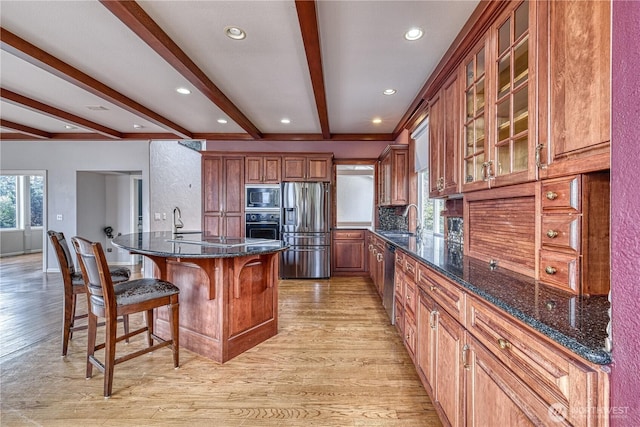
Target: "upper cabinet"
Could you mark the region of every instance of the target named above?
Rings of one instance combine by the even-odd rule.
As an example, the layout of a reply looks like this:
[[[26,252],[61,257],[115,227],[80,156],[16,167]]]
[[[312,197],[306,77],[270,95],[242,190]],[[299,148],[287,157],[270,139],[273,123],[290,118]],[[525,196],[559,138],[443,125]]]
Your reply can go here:
[[[409,153],[407,145],[396,144],[390,145],[384,150],[379,159],[378,186],[378,205],[383,206],[408,205],[409,201],[408,178],[409,170]]]
[[[283,165],[282,169],[283,181],[315,181],[330,182],[332,170],[332,154],[315,154],[311,155],[283,156]]]
[[[252,184],[276,184],[281,182],[282,160],[280,156],[249,156],[245,157],[245,183]]]
[[[544,1],[539,3],[539,51],[548,53],[540,63],[539,73],[540,87],[539,92],[540,116],[540,174],[542,178],[607,169],[610,165],[611,65],[611,1],[591,1],[567,0],[563,1]]]
[[[239,237],[244,235],[243,221],[244,211],[244,158],[239,156],[202,155],[202,194],[203,216],[202,229],[206,237]]]
[[[429,133],[430,131],[429,158],[429,196],[435,198],[459,193],[459,151],[460,119],[461,115],[460,106],[460,90],[457,75],[453,75],[445,84],[441,90],[430,102]]]

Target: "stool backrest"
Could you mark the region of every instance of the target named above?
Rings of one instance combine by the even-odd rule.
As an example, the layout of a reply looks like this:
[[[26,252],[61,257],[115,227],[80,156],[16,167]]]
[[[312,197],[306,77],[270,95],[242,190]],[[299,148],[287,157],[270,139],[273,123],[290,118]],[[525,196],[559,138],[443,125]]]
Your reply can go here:
[[[71,253],[65,237],[63,233],[52,230],[48,230],[47,233],[51,243],[55,251],[64,282],[65,286],[71,286],[72,282],[72,278],[76,271]]]
[[[92,242],[81,237],[75,236],[71,240],[77,254],[82,272],[90,297],[91,304],[96,303],[105,307],[106,311],[115,313],[116,308],[115,303],[115,297],[113,283],[109,269],[103,249],[99,242]]]

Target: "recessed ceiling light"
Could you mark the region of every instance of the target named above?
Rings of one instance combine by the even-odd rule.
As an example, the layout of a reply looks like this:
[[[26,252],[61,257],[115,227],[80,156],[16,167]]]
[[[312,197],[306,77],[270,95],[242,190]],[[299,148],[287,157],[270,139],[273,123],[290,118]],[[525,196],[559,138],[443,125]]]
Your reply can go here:
[[[378,124],[382,123],[382,119],[380,118],[375,118],[371,121],[373,122],[371,123]]]
[[[406,40],[413,41],[420,39],[423,35],[424,33],[422,29],[415,27],[410,29],[406,32],[404,36]]]
[[[138,124],[133,124],[133,128],[138,129],[142,129],[143,127],[142,125]]]
[[[192,92],[188,89],[183,87],[180,87],[175,90],[178,92],[178,93],[186,95],[191,93]]]
[[[217,120],[218,123],[222,124],[226,124],[229,122],[225,119],[221,118]]]
[[[384,95],[392,95],[396,93],[396,91],[397,90],[389,88],[391,89],[385,89],[383,92]]]
[[[226,35],[230,38],[236,40],[241,40],[245,38],[246,36],[246,32],[240,28],[239,27],[231,26],[226,26],[224,30]]]
[[[283,124],[287,124],[291,123],[291,120],[287,118],[283,118],[282,120],[281,118],[281,123]]]
[[[65,129],[77,129],[77,127],[70,125],[65,125],[65,127],[64,125]]]

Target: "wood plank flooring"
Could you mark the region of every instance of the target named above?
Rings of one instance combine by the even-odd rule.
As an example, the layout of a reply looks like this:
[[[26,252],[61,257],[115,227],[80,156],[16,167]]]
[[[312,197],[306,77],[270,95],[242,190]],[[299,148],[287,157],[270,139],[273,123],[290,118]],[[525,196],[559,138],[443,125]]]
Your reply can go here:
[[[97,371],[92,379],[84,380],[86,331],[75,333],[67,357],[60,357],[62,305],[62,286],[59,274],[42,274],[39,255],[0,259],[0,426],[184,426],[440,426],[440,422],[429,398],[421,385],[414,367],[394,327],[389,325],[379,297],[368,280],[360,278],[336,278],[329,280],[280,281],[279,334],[241,355],[221,365],[181,348],[181,368],[173,370],[170,350],[163,349],[118,365],[115,371],[113,396],[108,399],[102,397],[103,376]],[[137,338],[119,348],[124,352],[144,345],[142,339]],[[133,317],[132,322],[142,322],[142,317]]]

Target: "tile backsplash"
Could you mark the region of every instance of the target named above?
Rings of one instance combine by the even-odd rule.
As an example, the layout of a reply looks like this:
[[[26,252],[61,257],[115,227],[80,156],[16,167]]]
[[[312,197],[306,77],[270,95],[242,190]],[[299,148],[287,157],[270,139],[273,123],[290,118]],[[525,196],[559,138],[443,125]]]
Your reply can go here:
[[[447,217],[447,241],[450,243],[463,244],[463,235],[464,237],[463,228],[463,219],[460,217]]]
[[[405,231],[408,230],[408,219],[402,216],[401,213],[398,213],[398,208],[392,207],[378,207],[379,221],[379,230],[401,230]]]

